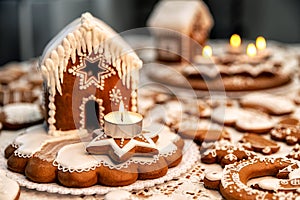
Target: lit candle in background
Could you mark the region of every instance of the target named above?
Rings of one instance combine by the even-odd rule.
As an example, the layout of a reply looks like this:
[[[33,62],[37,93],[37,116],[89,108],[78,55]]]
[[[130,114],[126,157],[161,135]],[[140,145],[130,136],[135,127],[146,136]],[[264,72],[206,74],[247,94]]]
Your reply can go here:
[[[246,52],[248,56],[253,57],[255,57],[257,55],[257,51],[255,45],[253,43],[249,43],[251,44],[248,44]]]
[[[271,52],[265,47],[267,47],[267,43],[265,38],[261,36],[258,36],[256,39],[256,47],[258,51],[258,57],[260,57],[262,59],[267,59],[271,54]]]
[[[206,58],[211,58],[212,56],[212,48],[209,46],[207,45],[203,47],[202,52],[202,56]]]
[[[228,53],[235,54],[241,54],[242,52],[242,47],[241,43],[242,43],[241,37],[237,34],[233,34],[230,38],[229,42]]]
[[[241,39],[239,35],[237,34],[233,34],[230,39],[230,45],[235,48],[237,48],[241,46]]]
[[[266,49],[266,41],[264,37],[260,36],[256,38],[256,48],[260,51]]]
[[[201,65],[210,65],[214,63],[212,57],[212,47],[208,45],[207,45],[202,48],[202,55],[196,55],[194,58],[194,63]]]

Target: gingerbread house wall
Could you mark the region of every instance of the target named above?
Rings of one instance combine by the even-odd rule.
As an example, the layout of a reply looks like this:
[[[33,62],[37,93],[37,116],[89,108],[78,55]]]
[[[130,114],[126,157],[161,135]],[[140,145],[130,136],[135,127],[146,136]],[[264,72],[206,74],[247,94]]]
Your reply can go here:
[[[99,117],[99,121],[102,126],[103,124],[103,116],[108,113],[112,111],[118,110],[119,106],[119,102],[112,102],[109,93],[113,90],[119,90],[126,109],[131,111],[132,105],[131,92],[131,88],[127,88],[122,82],[119,77],[117,73],[105,79],[104,89],[102,90],[98,88],[93,84],[85,89],[80,89],[80,78],[72,73],[69,73],[69,69],[79,64],[79,56],[77,55],[76,61],[73,65],[71,59],[69,60],[66,72],[64,72],[64,80],[62,86],[62,96],[57,92],[55,96],[55,102],[54,102],[56,109],[54,126],[55,126],[57,130],[65,131],[83,128],[86,120],[82,118],[85,117],[85,103],[90,100],[93,101],[99,101],[98,104],[102,104],[103,109],[97,109],[101,113],[96,113]],[[49,107],[49,94],[48,90],[45,90],[45,106],[48,114],[50,110]],[[116,71],[115,67],[108,65],[111,67]],[[48,122],[49,113],[46,118]]]

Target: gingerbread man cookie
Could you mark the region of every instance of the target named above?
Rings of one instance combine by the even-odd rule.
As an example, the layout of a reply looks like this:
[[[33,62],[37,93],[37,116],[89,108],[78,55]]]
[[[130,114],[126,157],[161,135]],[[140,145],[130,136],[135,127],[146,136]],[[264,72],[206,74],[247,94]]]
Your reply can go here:
[[[221,140],[214,143],[214,147],[205,151],[201,156],[201,161],[204,163],[210,164],[214,163],[218,163],[223,167],[224,167],[229,164],[245,159],[253,158],[253,157],[257,155],[253,152],[249,151],[244,148],[239,144],[234,144],[228,141],[224,140]]]
[[[300,124],[299,120],[292,118],[285,118],[278,123],[276,127],[273,128],[270,132],[271,138],[277,141],[281,141],[285,142],[289,145],[294,145],[298,143],[299,145],[300,141]]]
[[[280,147],[277,143],[270,140],[266,139],[259,135],[251,133],[248,133],[244,135],[241,141],[242,142],[244,143],[243,146],[245,149],[250,150],[261,153],[267,155],[269,155],[277,152],[280,148]]]

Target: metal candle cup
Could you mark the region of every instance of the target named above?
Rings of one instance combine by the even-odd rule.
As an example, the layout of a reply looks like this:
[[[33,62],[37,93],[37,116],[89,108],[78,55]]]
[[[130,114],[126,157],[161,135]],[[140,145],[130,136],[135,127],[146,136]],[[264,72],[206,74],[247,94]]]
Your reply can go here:
[[[134,112],[130,112],[126,111],[127,112],[114,111],[116,112],[111,112],[104,116],[104,128],[105,134],[114,138],[131,138],[141,133],[142,131],[142,123],[143,119],[142,115],[139,114]]]

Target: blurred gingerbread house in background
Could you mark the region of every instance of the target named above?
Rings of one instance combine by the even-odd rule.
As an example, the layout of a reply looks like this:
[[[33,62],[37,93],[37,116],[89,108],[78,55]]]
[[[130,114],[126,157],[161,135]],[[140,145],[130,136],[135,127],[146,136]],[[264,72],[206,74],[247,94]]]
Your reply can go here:
[[[156,39],[157,55],[157,59],[164,61],[171,61],[175,62],[184,59],[192,61],[193,57],[201,52],[201,48],[205,43],[208,37],[214,22],[209,10],[203,2],[199,0],[190,0],[186,1],[180,0],[163,0],[156,5],[147,22],[148,26],[153,28],[151,31]]]
[[[95,18],[89,13],[84,13],[81,18],[77,19],[71,23],[49,42],[44,51],[39,64],[44,78],[46,118],[49,128],[51,134],[59,134],[63,131],[79,129],[94,129],[102,126],[104,115],[118,108],[121,101],[124,101],[126,110],[137,111],[137,93],[138,71],[142,66],[142,62],[133,51],[113,30],[100,20]]]

